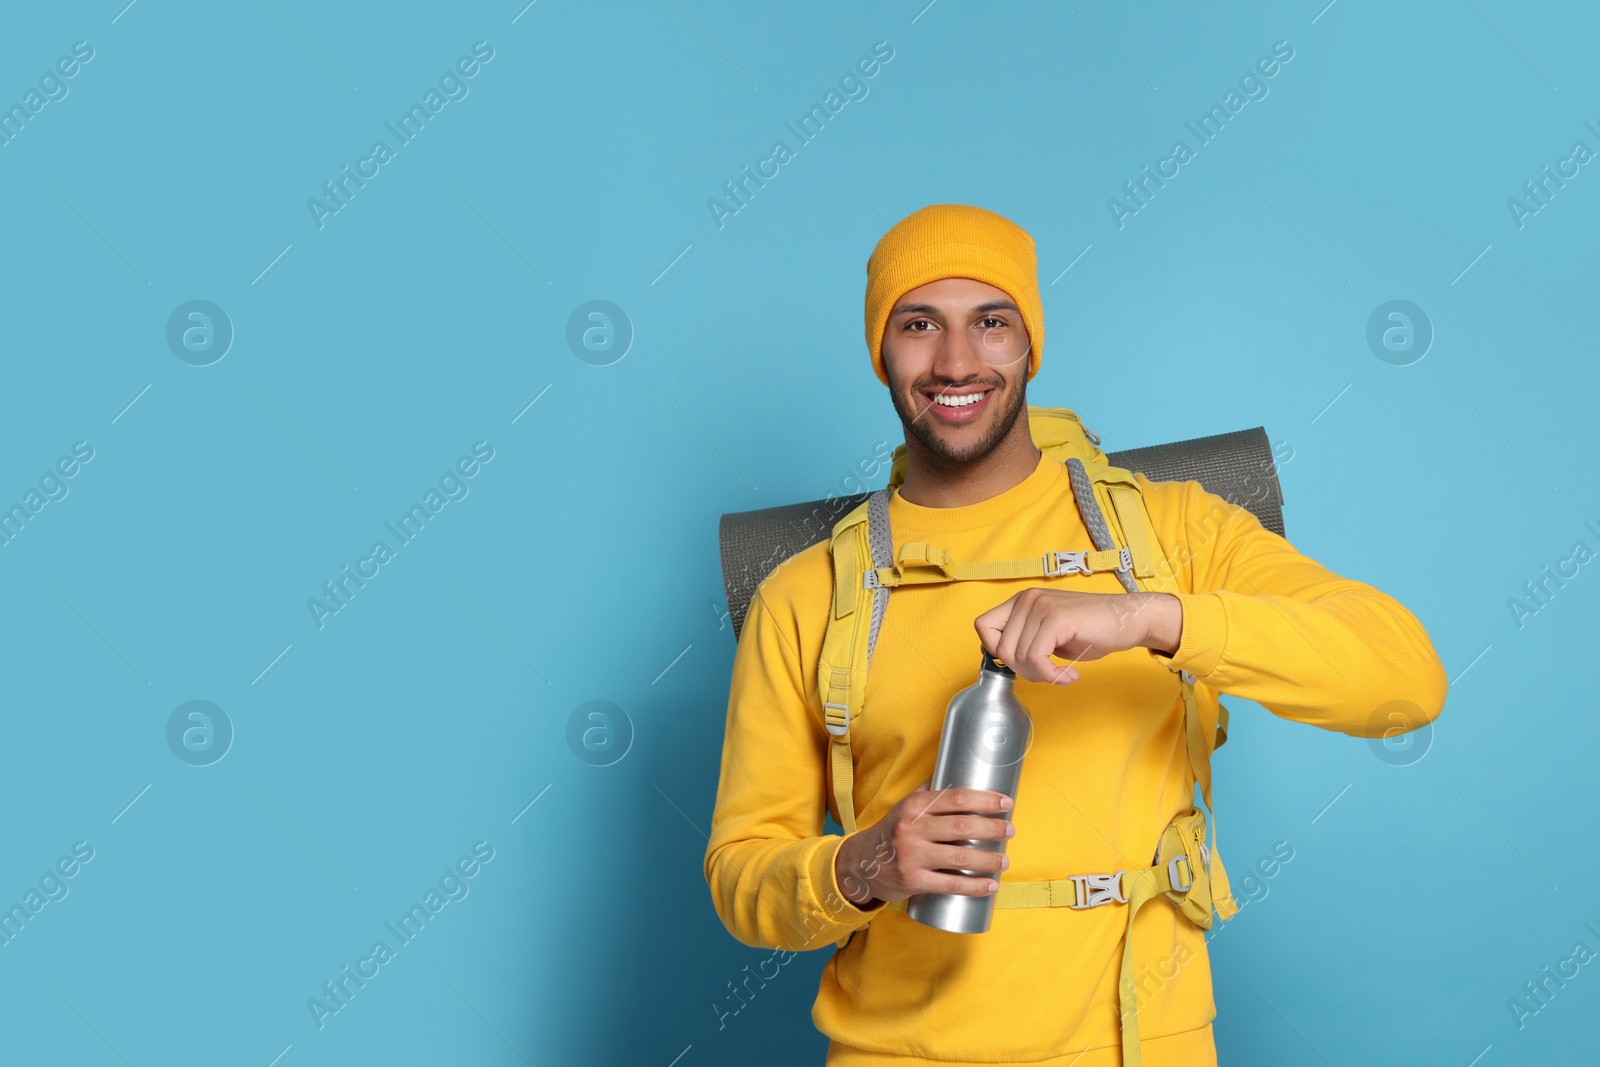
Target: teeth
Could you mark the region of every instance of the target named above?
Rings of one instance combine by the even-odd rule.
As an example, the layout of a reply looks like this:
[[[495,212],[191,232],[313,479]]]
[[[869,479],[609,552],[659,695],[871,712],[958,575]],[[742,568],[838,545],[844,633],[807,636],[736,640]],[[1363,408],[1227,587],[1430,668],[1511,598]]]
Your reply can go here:
[[[956,396],[952,395],[939,395],[934,398],[934,402],[943,406],[955,408],[969,406],[983,399],[986,393],[977,393]]]

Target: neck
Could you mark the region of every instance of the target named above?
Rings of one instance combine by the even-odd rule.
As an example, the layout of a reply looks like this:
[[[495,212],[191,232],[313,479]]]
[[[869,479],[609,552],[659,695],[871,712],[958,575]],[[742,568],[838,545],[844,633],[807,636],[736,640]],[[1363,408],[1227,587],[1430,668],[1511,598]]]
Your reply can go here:
[[[930,451],[913,435],[907,434],[907,465],[905,479],[899,490],[901,497],[911,503],[927,507],[958,507],[982,502],[1018,485],[1037,469],[1041,453],[1032,440],[1025,408],[1008,434],[989,454],[965,463],[953,461]]]

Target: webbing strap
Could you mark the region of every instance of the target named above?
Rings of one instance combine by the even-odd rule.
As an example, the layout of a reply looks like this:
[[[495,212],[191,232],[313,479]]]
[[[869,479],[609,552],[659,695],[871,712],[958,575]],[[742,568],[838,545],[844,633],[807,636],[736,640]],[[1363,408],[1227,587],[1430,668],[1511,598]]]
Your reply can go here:
[[[853,761],[848,739],[830,744],[831,763],[836,804],[839,810],[841,826],[847,836],[856,830],[853,806]]]
[[[1156,551],[1149,533],[1149,525],[1146,521],[1142,495],[1138,489],[1127,485],[1110,483],[1107,487],[1123,537],[1132,554],[1134,575],[1140,578],[1147,578],[1155,574],[1154,559]]]
[[[1185,711],[1184,715],[1186,740],[1188,754],[1207,809],[1211,809],[1211,772],[1209,756],[1195,700],[1193,682],[1187,677],[1180,675]]]
[[[1086,902],[1080,899],[1079,890],[1080,882],[1070,877],[1057,879],[1022,883],[1002,883],[995,895],[995,908],[1055,907],[1062,906],[1073,907]]]
[[[1121,902],[1119,897],[1106,894],[1102,886],[1127,885],[1128,872],[1118,872],[1121,876],[1120,880],[1107,875],[1067,876],[1055,879],[1024,882],[1002,882],[994,896],[994,908],[1001,909],[1044,907],[1062,907],[1082,909],[1104,903]],[[886,903],[885,907],[905,912],[909,902],[909,898]],[[1124,891],[1119,888],[1115,891],[1120,894]]]
[[[1206,743],[1194,694],[1194,682],[1185,670],[1180,675],[1184,700],[1186,741],[1190,759],[1201,789],[1201,793],[1209,819],[1212,839],[1209,862],[1212,900],[1218,915],[1225,920],[1237,913],[1239,907],[1231,894],[1231,887],[1218,849],[1216,821],[1212,805],[1210,751]]]
[[[893,566],[879,566],[864,573],[864,586],[874,588],[968,580],[988,580],[1027,577],[1054,577],[1067,574],[1088,574],[1108,570],[1124,570],[1133,567],[1131,555],[1121,548],[1109,547],[1102,550],[1057,551],[1026,559],[974,562],[960,562],[952,559],[948,550],[925,542],[909,542],[902,546]]]
[[[1119,1004],[1121,1020],[1121,1038],[1123,1053],[1123,1067],[1142,1067],[1142,1058],[1139,1043],[1137,990],[1133,975],[1133,924],[1139,909],[1163,890],[1160,884],[1166,870],[1158,867],[1131,873],[1131,882],[1126,893],[1128,914],[1119,977]]]

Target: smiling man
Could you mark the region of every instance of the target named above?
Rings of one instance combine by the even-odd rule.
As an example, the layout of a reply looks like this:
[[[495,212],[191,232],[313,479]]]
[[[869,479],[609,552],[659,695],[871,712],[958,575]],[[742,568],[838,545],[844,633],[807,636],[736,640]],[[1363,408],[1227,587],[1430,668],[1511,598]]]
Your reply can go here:
[[[1220,692],[1255,701],[1277,716],[1360,737],[1422,726],[1442,711],[1447,678],[1423,627],[1399,602],[1369,585],[1335,574],[1194,481],[1156,482],[1136,476],[1177,592],[1125,591],[1116,572],[900,585],[888,599],[852,738],[855,828],[843,835],[822,833],[831,796],[830,733],[818,689],[819,654],[837,593],[828,539],[795,554],[762,582],[751,601],[735,655],[719,786],[704,866],[716,913],[742,943],[794,952],[843,943],[824,968],[811,1019],[829,1038],[829,1067],[1026,1063],[1036,1067],[1215,1065],[1211,980],[1204,932],[1160,894],[1130,917],[1120,876],[1148,866],[1164,831],[1192,804],[1195,786],[1178,675],[1192,678],[1202,728],[1215,734]],[[905,479],[886,498],[893,547],[925,541],[961,561],[1029,559],[1090,540],[1066,469],[1033,443],[1025,387],[1040,367],[1044,335],[1032,237],[1006,219],[975,206],[930,205],[885,233],[867,263],[866,347],[906,432]],[[1015,798],[984,790],[928,790],[948,700],[973,681],[981,648],[1012,667],[1035,730]],[[1110,888],[1087,898],[996,910],[989,932],[963,935],[923,926],[896,906],[916,893],[991,894],[1004,882],[1058,881],[1088,874]],[[1131,1021],[1118,981],[1125,947],[1140,964]],[[1004,855],[960,844],[1012,836]]]

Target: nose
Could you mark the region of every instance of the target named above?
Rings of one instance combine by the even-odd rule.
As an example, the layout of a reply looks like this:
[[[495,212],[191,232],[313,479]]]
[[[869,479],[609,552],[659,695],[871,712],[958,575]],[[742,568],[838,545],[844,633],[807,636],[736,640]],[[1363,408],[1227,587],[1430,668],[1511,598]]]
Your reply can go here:
[[[990,367],[985,360],[980,338],[971,330],[950,329],[945,331],[940,340],[932,368],[935,375],[958,382],[987,371]]]

